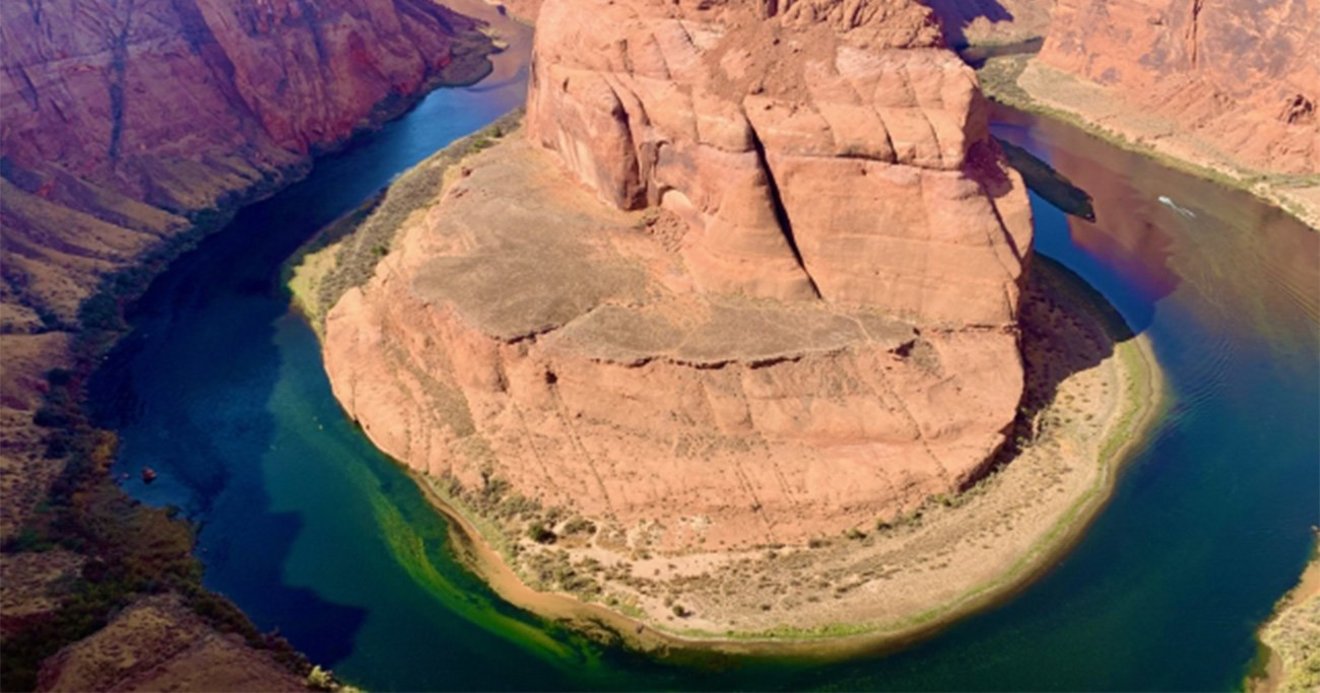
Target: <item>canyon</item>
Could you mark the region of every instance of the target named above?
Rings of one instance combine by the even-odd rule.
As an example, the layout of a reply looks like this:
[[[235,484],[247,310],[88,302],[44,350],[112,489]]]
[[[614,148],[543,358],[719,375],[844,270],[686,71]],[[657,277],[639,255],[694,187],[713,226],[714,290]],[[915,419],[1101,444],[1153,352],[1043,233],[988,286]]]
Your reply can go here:
[[[51,485],[65,473],[71,451],[62,428],[71,419],[58,408],[76,404],[76,393],[51,405],[49,392],[78,386],[95,354],[86,335],[116,328],[119,296],[141,289],[153,271],[246,200],[256,199],[306,174],[315,155],[398,113],[436,85],[473,82],[488,73],[493,45],[478,22],[427,0],[301,2],[296,0],[235,2],[138,0],[130,2],[0,4],[0,40],[5,48],[0,83],[0,223],[4,230],[0,291],[0,348],[5,356],[0,414],[4,445],[0,453],[0,533],[9,547],[32,541],[32,523],[41,523]],[[178,677],[244,688],[290,688],[302,684],[280,664],[217,633],[173,599],[125,612],[92,640],[138,632],[155,647],[134,662],[90,641],[50,666],[63,670],[99,655],[97,686],[163,684]],[[4,573],[5,634],[8,647],[59,615],[71,581],[111,559],[84,543],[83,554],[60,548],[40,553],[5,553]],[[42,671],[43,685],[80,688],[93,684],[52,671]],[[113,500],[110,493],[96,497],[123,513],[147,514]],[[253,676],[239,680],[223,675],[241,661]],[[6,649],[7,664],[29,659]],[[34,675],[25,669],[13,681]]]
[[[477,531],[526,584],[625,612],[668,633],[806,637],[837,632],[895,634],[918,613],[950,613],[1019,565],[1023,550],[1050,535],[1064,509],[1108,475],[1103,443],[1134,410],[1152,412],[1155,395],[1136,396],[1130,359],[1097,353],[1070,386],[1104,391],[1069,453],[1079,460],[1065,494],[1038,504],[1032,484],[1001,482],[977,511],[951,508],[1006,455],[1026,386],[1019,337],[1031,243],[1031,216],[1023,183],[988,134],[986,104],[972,72],[949,49],[930,9],[906,0],[847,3],[819,0],[773,5],[548,0],[540,6],[527,111],[521,128],[483,136],[465,157],[438,157],[396,184],[410,191],[430,179],[431,198],[381,214],[401,221],[371,279],[330,302],[323,325],[325,363],[337,398],[377,446],[409,467],[448,510]],[[840,587],[826,604],[770,577],[776,574]],[[1043,453],[1017,473],[1057,480]],[[944,559],[934,577],[915,568],[937,554]],[[1018,518],[1020,531],[1002,532],[1007,517]],[[749,583],[736,597],[728,585]]]
[[[1047,35],[1044,49],[1013,82],[1032,96],[1161,152],[1252,181],[1302,217],[1317,198],[1316,59],[1300,48],[1317,38],[1304,2],[1255,13],[1243,3],[1206,9],[1157,2],[1098,5],[1059,2],[1051,24],[1043,3],[928,2],[802,0],[767,4],[549,1],[514,5],[514,14],[541,17],[527,117],[446,165],[440,185],[402,224],[370,281],[327,307],[325,356],[338,398],[378,445],[403,463],[532,587],[607,606],[678,636],[792,638],[885,631],[1012,573],[1079,498],[1112,481],[1113,440],[1137,437],[1159,396],[1132,383],[1158,378],[1140,343],[1111,344],[1101,324],[1057,306],[1031,275],[1031,220],[1022,183],[987,132],[987,106],[974,77],[943,45]],[[488,71],[486,26],[425,0],[0,5],[5,56],[0,86],[4,246],[1,304],[4,539],[20,535],[64,467],[47,428],[32,425],[52,386],[46,372],[78,365],[72,349],[81,322],[113,323],[114,301],[86,303],[112,277],[132,288],[139,261],[161,262],[229,208],[302,176],[314,155],[393,114],[435,84],[472,82]],[[241,688],[291,688],[302,682],[166,596],[135,602],[99,633],[49,659],[39,680],[54,688],[219,684]],[[98,570],[97,559],[61,549],[5,554],[5,637],[57,611],[68,580]],[[1022,339],[1058,331],[1080,357],[1033,397],[1032,369],[1058,370],[1052,349]],[[1080,398],[1105,392],[1085,407],[1035,409],[1053,390]],[[1016,450],[1026,408],[1036,447]],[[127,659],[114,641],[148,643]]]

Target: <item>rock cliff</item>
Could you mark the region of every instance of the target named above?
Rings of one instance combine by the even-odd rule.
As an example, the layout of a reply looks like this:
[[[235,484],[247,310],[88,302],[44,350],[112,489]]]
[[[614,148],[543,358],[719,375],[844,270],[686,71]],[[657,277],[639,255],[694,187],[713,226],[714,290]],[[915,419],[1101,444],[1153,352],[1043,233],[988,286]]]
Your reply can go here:
[[[0,437],[0,537],[9,545],[63,468],[62,450],[44,444],[52,430],[34,425],[34,412],[42,406],[48,370],[72,366],[70,347],[79,328],[80,308],[107,277],[173,245],[170,241],[243,198],[266,193],[308,168],[311,155],[398,111],[436,82],[468,82],[486,73],[492,45],[477,22],[425,0],[46,0],[0,3],[0,290]],[[4,581],[4,603],[36,603],[78,576],[55,565],[43,581]],[[241,687],[287,687],[297,684],[265,655],[252,655],[244,664],[257,676],[274,668],[276,677],[232,684]],[[10,642],[23,642],[24,633],[6,631],[6,675],[25,670],[10,682],[24,687],[40,647],[9,657]],[[216,669],[199,669],[196,651],[178,665],[204,684]],[[112,301],[84,313],[94,319],[113,317]],[[232,646],[224,661],[232,664],[246,648]],[[6,577],[13,560],[5,548]],[[126,281],[135,286],[148,271]]]
[[[1030,232],[1026,211],[987,140],[985,106],[972,74],[939,45],[941,33],[926,9],[915,3],[797,3],[768,18],[737,4],[698,10],[644,3],[558,3],[543,5],[528,113],[530,136],[558,153],[570,170],[608,202],[625,210],[655,205],[681,216],[689,232],[680,251],[700,288],[774,298],[822,298],[830,302],[863,303],[918,322],[999,325],[1012,323],[1021,251]]]
[[[549,0],[541,6],[525,130],[449,171],[438,201],[415,212],[365,288],[349,291],[326,318],[326,363],[337,397],[380,447],[449,490],[456,502],[494,520],[515,544],[528,542],[528,507],[539,507],[531,532],[542,540],[590,526],[592,551],[624,559],[656,550],[670,556],[808,541],[899,516],[938,494],[957,492],[984,471],[1013,421],[1024,384],[1015,321],[1032,232],[1025,191],[988,137],[984,104],[972,72],[939,45],[941,32],[927,9],[906,0],[776,3]]]
[[[473,22],[427,0],[242,2],[139,0],[135,2],[0,3],[0,37],[5,47],[0,78],[0,125],[6,242],[3,295],[8,331],[30,331],[45,323],[67,323],[103,273],[124,265],[166,236],[188,225],[189,214],[218,205],[237,193],[268,187],[308,164],[310,152],[336,144],[422,90],[433,79],[467,80],[482,74],[489,45]]]
[[[1307,0],[1262,1],[1150,0],[1120,0],[1102,3],[1079,0],[1058,0],[1048,35],[1038,60],[1042,64],[1109,88],[1113,95],[1130,103],[1123,120],[1140,121],[1152,115],[1168,121],[1167,132],[1153,136],[1191,135],[1202,157],[1221,158],[1247,169],[1284,174],[1315,174],[1320,171],[1320,55],[1320,16]]]

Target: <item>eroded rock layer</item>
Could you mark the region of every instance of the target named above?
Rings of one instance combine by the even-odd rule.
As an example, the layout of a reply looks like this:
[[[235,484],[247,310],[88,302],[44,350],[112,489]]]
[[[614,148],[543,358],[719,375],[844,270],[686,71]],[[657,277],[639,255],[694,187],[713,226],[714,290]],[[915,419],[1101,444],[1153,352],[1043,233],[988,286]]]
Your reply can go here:
[[[337,396],[379,446],[415,469],[483,499],[532,498],[554,522],[588,519],[605,550],[720,550],[808,540],[898,515],[936,494],[955,492],[983,471],[1013,420],[1023,384],[1014,323],[1031,224],[1022,183],[999,161],[973,74],[944,49],[929,11],[912,2],[802,2],[784,5],[549,0],[540,11],[526,133],[466,161],[430,210],[413,216],[367,286],[348,292],[326,319],[326,363]]]
[[[48,369],[67,365],[66,347],[80,307],[106,275],[125,268],[192,226],[198,215],[243,193],[268,191],[308,165],[313,150],[335,144],[426,87],[429,80],[480,76],[489,44],[474,22],[426,0],[295,2],[139,0],[135,2],[0,2],[0,202],[4,257],[0,258],[0,337],[6,357],[0,418],[6,436],[2,482],[6,500],[0,528],[8,533],[37,500],[57,465],[41,461],[40,431],[29,430]]]
[[[867,304],[916,321],[1000,325],[1012,323],[1022,251],[1031,232],[1026,204],[988,142],[984,104],[972,74],[953,54],[938,47],[941,33],[927,9],[913,2],[798,2],[775,14],[736,2],[702,9],[656,2],[609,3],[604,0],[546,2],[541,10],[528,121],[533,139],[558,152],[572,172],[608,202],[625,210],[657,205],[682,217],[691,231],[680,251],[700,288],[784,299],[811,298]]]
[[[1119,0],[1101,3],[1084,0],[1059,0],[1039,59],[1043,64],[1109,87],[1144,112],[1152,112],[1175,122],[1177,131],[1197,135],[1205,145],[1246,168],[1278,173],[1314,174],[1320,171],[1320,50],[1320,16],[1307,0],[1260,1],[1154,0]],[[1140,119],[1145,113],[1135,112],[1129,118]]]
[[[396,112],[436,81],[468,81],[488,72],[490,45],[477,23],[428,0],[45,0],[0,2],[0,381],[0,535],[8,548],[65,466],[66,445],[67,431],[38,427],[33,416],[45,400],[48,370],[74,366],[71,348],[81,324],[112,325],[116,307],[110,300],[79,310],[107,277],[175,244],[170,241],[248,195],[261,195],[305,171],[315,150],[336,145],[355,131]],[[112,687],[278,689],[300,687],[268,654],[233,644],[175,603],[168,609],[133,607],[113,622],[146,614],[152,651],[120,679],[83,676],[106,666],[81,666],[109,641],[111,659],[128,660],[115,640],[137,627],[115,625],[61,655],[60,672],[42,685],[81,690]],[[52,553],[12,555],[7,547],[4,560],[5,645],[36,633],[40,646],[18,644],[4,671],[16,688],[36,663],[27,660],[52,643],[48,620],[79,581],[79,562],[54,559]],[[12,569],[31,558],[29,580],[10,580]],[[149,271],[120,282],[121,288],[139,285]],[[46,417],[42,425],[64,427],[68,417]],[[8,619],[13,604],[31,618]]]
[[[377,111],[418,92],[432,79],[447,72],[479,75],[487,44],[476,32],[476,23],[427,0],[298,2],[139,0],[135,2],[0,2],[0,38],[4,45],[0,84],[0,146],[3,159],[4,293],[6,331],[30,331],[68,320],[104,272],[121,267],[168,235],[188,226],[187,214],[217,205],[235,192],[268,187],[307,164],[312,150],[336,144],[371,121]]]

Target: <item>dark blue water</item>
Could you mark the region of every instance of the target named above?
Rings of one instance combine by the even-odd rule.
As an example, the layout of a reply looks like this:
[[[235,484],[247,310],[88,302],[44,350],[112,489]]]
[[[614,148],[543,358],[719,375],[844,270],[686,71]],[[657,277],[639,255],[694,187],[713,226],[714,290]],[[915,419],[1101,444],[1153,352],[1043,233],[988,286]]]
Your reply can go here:
[[[351,681],[373,689],[723,688],[946,689],[1218,689],[1237,684],[1254,652],[1253,629],[1296,578],[1306,558],[1310,525],[1320,524],[1320,235],[1243,195],[1182,175],[1094,140],[1064,125],[1001,112],[995,132],[1050,161],[1095,198],[1096,224],[1070,219],[1034,197],[1038,252],[1062,261],[1109,298],[1135,330],[1150,337],[1174,398],[1169,414],[1122,472],[1114,497],[1078,547],[1042,579],[1013,599],[906,651],[831,664],[760,658],[701,657],[656,661],[595,644],[506,605],[452,561],[446,526],[399,468],[376,452],[340,411],[328,388],[314,335],[291,309],[279,280],[281,264],[324,224],[357,205],[400,171],[522,101],[518,82],[492,89],[438,91],[403,118],[320,161],[310,178],[249,209],[158,278],[130,316],[135,330],[107,360],[95,383],[94,402],[123,441],[117,471],[129,473],[128,492],[149,503],[178,505],[203,524],[198,543],[208,586],[231,597],[264,629],[277,629],[312,658]],[[156,468],[160,478],[148,487],[136,479],[142,465]],[[1189,217],[1156,201],[1166,194],[1195,215]]]

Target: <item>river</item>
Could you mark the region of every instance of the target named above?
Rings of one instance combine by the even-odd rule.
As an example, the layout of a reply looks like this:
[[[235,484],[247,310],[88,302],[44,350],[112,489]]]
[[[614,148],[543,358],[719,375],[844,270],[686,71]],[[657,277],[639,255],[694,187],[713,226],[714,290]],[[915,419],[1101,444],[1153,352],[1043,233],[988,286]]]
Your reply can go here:
[[[1220,689],[1237,685],[1255,653],[1253,630],[1298,575],[1306,558],[1310,528],[1320,517],[1320,234],[1241,193],[1184,175],[1096,140],[1068,126],[1008,111],[996,113],[995,133],[1048,161],[1095,198],[1096,224],[1068,218],[1033,195],[1038,252],[1061,261],[1105,294],[1136,331],[1149,335],[1173,395],[1169,412],[1123,470],[1112,500],[1078,546],[1048,573],[1013,599],[903,651],[826,664],[780,658],[695,657],[663,662],[593,643],[505,604],[451,559],[445,523],[398,466],[375,450],[332,399],[314,334],[294,311],[280,277],[282,263],[323,225],[359,204],[401,171],[522,102],[525,73],[501,83],[435,91],[408,114],[319,162],[309,178],[239,212],[229,225],[173,264],[129,311],[132,329],[94,378],[91,400],[100,422],[120,433],[119,473],[129,494],[153,505],[175,505],[200,525],[197,547],[208,587],[229,596],[263,629],[277,629],[302,651],[352,683],[372,689],[738,688],[911,689]],[[144,465],[160,473],[150,486],[137,477]]]

